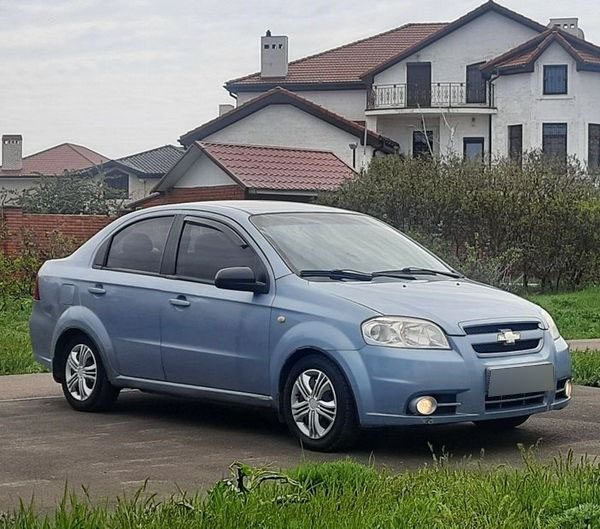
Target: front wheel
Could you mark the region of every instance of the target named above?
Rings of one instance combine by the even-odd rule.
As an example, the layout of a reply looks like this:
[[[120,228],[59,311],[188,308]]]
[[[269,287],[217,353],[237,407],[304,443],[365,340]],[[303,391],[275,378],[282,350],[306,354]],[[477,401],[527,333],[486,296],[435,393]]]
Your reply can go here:
[[[358,427],[354,399],[348,383],[338,367],[333,362],[319,355],[311,355],[301,359],[292,367],[285,384],[283,394],[283,415],[290,431],[299,438],[304,447],[317,451],[334,451],[351,446],[357,437]]]
[[[523,424],[530,418],[529,414],[524,416],[513,417],[507,418],[497,419],[478,421],[475,422],[475,425],[482,429],[493,430],[505,430],[515,428]]]
[[[74,339],[67,346],[62,375],[62,389],[68,403],[76,410],[93,412],[106,410],[110,408],[118,396],[120,390],[110,384],[100,356],[94,344],[87,338],[82,336]]]

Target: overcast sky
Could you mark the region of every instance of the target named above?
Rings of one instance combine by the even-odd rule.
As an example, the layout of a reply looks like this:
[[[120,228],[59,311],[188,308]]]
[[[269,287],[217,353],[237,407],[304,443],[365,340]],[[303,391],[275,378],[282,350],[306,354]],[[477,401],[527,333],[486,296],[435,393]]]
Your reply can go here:
[[[112,158],[175,142],[181,134],[216,116],[218,104],[234,102],[222,87],[226,80],[256,71],[259,67],[259,37],[268,27],[276,34],[287,34],[290,40],[290,59],[295,59],[411,22],[451,21],[481,4],[483,0],[226,0],[0,0],[0,133],[23,133],[25,155],[67,141],[84,145]],[[551,16],[577,16],[588,40],[600,44],[600,11],[596,0],[502,0],[502,4],[545,24]]]

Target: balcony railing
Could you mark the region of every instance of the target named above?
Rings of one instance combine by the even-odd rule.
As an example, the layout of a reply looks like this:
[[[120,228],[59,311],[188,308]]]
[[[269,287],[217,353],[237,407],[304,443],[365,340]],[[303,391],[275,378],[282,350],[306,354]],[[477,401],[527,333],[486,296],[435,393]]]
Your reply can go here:
[[[493,107],[493,100],[492,85],[488,84],[484,87],[467,87],[466,83],[432,83],[430,87],[417,86],[401,83],[390,85],[374,85],[369,93],[368,102],[368,109],[422,108],[478,107]]]

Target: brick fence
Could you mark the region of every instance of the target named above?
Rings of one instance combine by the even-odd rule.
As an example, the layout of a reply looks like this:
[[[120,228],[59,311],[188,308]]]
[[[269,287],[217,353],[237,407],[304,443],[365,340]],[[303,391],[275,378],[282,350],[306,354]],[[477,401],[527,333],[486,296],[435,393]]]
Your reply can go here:
[[[49,247],[53,241],[49,239],[59,233],[64,237],[79,243],[83,243],[108,224],[113,221],[113,217],[94,215],[69,215],[47,214],[34,214],[24,213],[19,207],[6,207],[0,209],[0,251],[10,254],[16,254],[22,250],[25,239],[29,238],[42,250]]]

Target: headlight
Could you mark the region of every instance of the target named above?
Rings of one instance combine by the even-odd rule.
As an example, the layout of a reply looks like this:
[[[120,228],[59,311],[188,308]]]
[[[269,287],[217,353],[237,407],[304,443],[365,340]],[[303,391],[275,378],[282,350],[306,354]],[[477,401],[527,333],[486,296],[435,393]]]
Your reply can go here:
[[[545,321],[553,339],[556,340],[560,338],[560,333],[553,319],[547,311],[540,307],[540,311],[542,316]]]
[[[403,348],[432,349],[450,349],[446,336],[440,327],[430,321],[403,317],[378,317],[367,321],[362,324],[362,333],[367,344]]]

